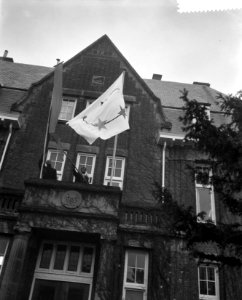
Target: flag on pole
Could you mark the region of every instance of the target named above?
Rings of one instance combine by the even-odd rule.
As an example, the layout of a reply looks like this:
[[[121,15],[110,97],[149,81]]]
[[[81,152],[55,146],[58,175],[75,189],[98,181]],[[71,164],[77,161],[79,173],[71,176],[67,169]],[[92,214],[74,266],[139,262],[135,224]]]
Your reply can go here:
[[[50,111],[49,129],[49,133],[54,133],[60,112],[62,103],[62,91],[63,63],[59,63],[55,68],[54,75],[54,83],[52,95]]]
[[[90,145],[99,137],[105,140],[122,132],[129,129],[128,119],[126,114],[125,105],[123,94],[124,71],[117,80],[96,100],[83,111],[67,123],[71,127],[81,136],[87,140]]]

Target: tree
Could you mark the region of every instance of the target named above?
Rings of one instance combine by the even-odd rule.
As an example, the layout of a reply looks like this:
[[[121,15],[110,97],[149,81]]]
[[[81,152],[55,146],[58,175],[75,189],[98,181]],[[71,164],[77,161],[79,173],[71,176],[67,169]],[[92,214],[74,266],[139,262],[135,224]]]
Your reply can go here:
[[[227,207],[231,213],[237,216],[242,216],[242,92],[239,92],[236,96],[219,94],[217,98],[225,121],[221,124],[215,124],[213,119],[210,119],[207,112],[207,105],[189,99],[188,93],[185,89],[180,97],[184,102],[184,116],[179,119],[183,124],[183,129],[186,133],[185,140],[188,143],[192,143],[196,150],[203,152],[206,156],[206,161],[209,165],[212,171],[212,175],[196,172],[198,170],[193,169],[203,184],[211,183],[219,196],[219,200],[223,202],[225,207]],[[237,222],[228,224],[208,222],[198,222],[197,217],[191,207],[181,207],[173,200],[168,190],[164,190],[157,186],[156,198],[159,199],[162,206],[172,218],[172,231],[176,234],[181,234],[187,241],[187,247],[193,255],[199,258],[217,261],[230,266],[240,266],[242,263],[242,224]],[[219,249],[215,254],[207,253],[201,250],[203,248],[195,246],[200,243],[209,243],[214,245],[214,248]],[[204,217],[200,214],[200,219]]]
[[[186,133],[185,141],[192,141],[197,149],[198,150],[208,155],[208,160],[211,165],[213,175],[209,179],[219,194],[222,200],[232,213],[242,215],[242,135],[242,91],[237,94],[237,96],[225,96],[221,94],[218,95],[218,103],[221,107],[221,111],[224,115],[224,123],[219,125],[214,124],[213,118],[210,120],[207,113],[207,107],[199,103],[195,100],[189,100],[188,93],[185,89],[181,97],[184,102],[184,108],[185,112],[184,116],[180,118],[184,125],[183,129]]]

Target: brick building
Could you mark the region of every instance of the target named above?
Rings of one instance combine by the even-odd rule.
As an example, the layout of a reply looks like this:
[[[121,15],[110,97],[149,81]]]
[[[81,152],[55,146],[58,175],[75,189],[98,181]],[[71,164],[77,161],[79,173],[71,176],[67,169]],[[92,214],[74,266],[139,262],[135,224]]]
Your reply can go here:
[[[5,54],[0,61],[0,113],[1,117],[0,208],[0,299],[67,300],[154,300],[158,299],[181,300],[209,299],[214,300],[239,300],[242,290],[237,282],[241,275],[241,269],[229,269],[210,261],[199,262],[187,252],[183,238],[172,235],[169,229],[170,219],[154,195],[156,184],[169,189],[174,199],[180,204],[193,207],[196,212],[205,211],[214,222],[229,220],[229,216],[216,200],[212,187],[199,184],[187,166],[197,164],[202,168],[203,155],[195,152],[193,148],[183,142],[184,136],[178,118],[182,113],[182,102],[179,98],[181,89],[187,88],[191,97],[208,106],[208,111],[218,124],[224,121],[215,102],[217,92],[205,83],[186,84],[162,81],[160,75],[154,74],[153,79],[143,80],[106,35],[64,63],[62,108],[56,130],[66,154],[59,150],[55,140],[49,140],[47,158],[57,170],[58,180],[39,179],[40,165],[53,86],[53,69],[39,66],[33,66],[15,63]],[[99,139],[90,145],[64,123],[81,111],[105,91],[116,79],[125,70],[124,97],[131,130],[119,134],[115,164],[115,177],[110,187],[110,172],[114,142],[114,138],[104,141]],[[90,184],[83,184],[73,181],[73,163],[78,168],[86,165]],[[217,249],[205,246],[213,251]]]

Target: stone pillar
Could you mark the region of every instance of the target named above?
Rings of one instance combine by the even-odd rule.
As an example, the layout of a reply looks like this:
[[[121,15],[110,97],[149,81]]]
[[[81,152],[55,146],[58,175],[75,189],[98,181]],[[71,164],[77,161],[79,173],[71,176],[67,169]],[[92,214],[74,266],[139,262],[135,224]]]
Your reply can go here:
[[[24,277],[23,270],[24,265],[26,256],[26,252],[30,235],[30,230],[22,230],[18,229],[15,234],[11,248],[5,271],[0,290],[0,299],[9,300],[15,300],[19,299],[18,291]]]
[[[95,288],[95,292],[94,290],[95,295],[94,299],[97,300],[113,300],[112,296],[114,291],[113,291],[115,275],[114,273],[115,267],[115,245],[116,241],[110,240],[105,240],[101,240],[100,254],[97,273],[96,283]]]

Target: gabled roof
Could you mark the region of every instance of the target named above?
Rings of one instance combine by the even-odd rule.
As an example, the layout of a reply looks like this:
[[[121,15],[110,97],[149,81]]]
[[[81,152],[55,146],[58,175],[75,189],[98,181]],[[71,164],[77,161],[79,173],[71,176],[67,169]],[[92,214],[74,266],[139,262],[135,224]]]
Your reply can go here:
[[[5,61],[0,60],[0,84],[5,87],[8,87],[18,89],[23,89],[27,90],[34,82],[39,81],[39,80],[50,72],[51,72],[53,68],[46,67],[42,66],[31,65],[11,62]]]
[[[27,95],[27,91],[22,90],[10,89],[4,88],[0,88],[0,112],[3,113],[10,113],[12,105]]]
[[[216,90],[211,88],[206,85],[198,84],[192,84],[173,82],[160,80],[148,79],[143,79],[156,96],[160,98],[162,106],[174,107],[178,108],[182,108],[183,104],[182,98],[180,100],[181,93],[185,88],[188,92],[188,99],[196,99],[198,102],[210,104],[210,111],[220,111],[220,107],[216,102],[218,101],[216,97],[218,96],[219,92]]]
[[[143,79],[156,96],[160,98],[161,103],[164,114],[167,120],[171,123],[172,127],[169,129],[164,129],[161,131],[171,136],[186,136],[182,129],[183,124],[179,121],[179,117],[183,117],[184,113],[182,108],[184,104],[181,98],[182,92],[185,88],[188,92],[188,98],[192,100],[192,99],[196,99],[199,103],[206,103],[210,105],[210,111],[211,119],[213,119],[215,124],[219,125],[226,122],[226,118],[221,112],[217,97],[221,93],[216,90],[211,88],[204,84],[191,84],[157,80],[151,79]]]

